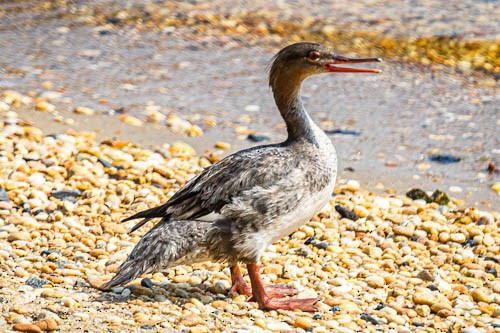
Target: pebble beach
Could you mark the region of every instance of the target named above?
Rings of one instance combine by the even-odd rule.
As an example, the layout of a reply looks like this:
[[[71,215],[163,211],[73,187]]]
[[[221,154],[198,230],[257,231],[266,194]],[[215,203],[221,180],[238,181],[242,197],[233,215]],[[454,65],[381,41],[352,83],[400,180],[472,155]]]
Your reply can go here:
[[[26,1],[0,3],[0,39],[10,44],[0,51],[0,279],[0,332],[9,332],[431,332],[468,333],[500,332],[500,182],[498,168],[498,85],[499,61],[497,9],[490,1],[399,3],[399,11],[390,2],[362,1],[348,6],[346,2],[310,1],[302,12],[295,2],[270,4],[257,0],[250,8],[230,0],[218,3],[163,1],[144,4],[139,1],[38,2]],[[332,43],[345,55],[382,56],[389,61],[381,67],[389,73],[357,80],[339,76],[334,84],[317,80],[304,86],[304,97],[320,127],[331,132],[340,156],[340,174],[328,204],[310,222],[268,248],[262,258],[261,272],[264,283],[282,283],[299,290],[298,298],[320,297],[314,312],[262,311],[244,295],[227,295],[231,283],[229,268],[222,262],[173,267],[104,293],[97,288],[112,277],[135,245],[154,222],[129,235],[133,222],[119,223],[133,213],[164,203],[191,178],[235,149],[282,140],[283,128],[268,91],[254,86],[265,86],[265,64],[278,46],[306,39]],[[331,96],[340,86],[339,109],[331,116]]]
[[[190,178],[218,159],[215,155],[202,156],[186,143],[166,144],[154,152],[131,142],[108,139],[96,141],[95,134],[73,132],[45,135],[41,130],[22,121],[12,105],[29,102],[30,97],[10,92],[2,101],[3,127],[1,131],[0,232],[0,251],[2,278],[0,285],[0,326],[3,331],[41,332],[50,330],[92,332],[181,332],[245,331],[298,332],[431,332],[442,331],[466,333],[491,332],[500,330],[500,282],[498,278],[500,251],[500,212],[483,211],[452,199],[445,204],[402,196],[376,194],[363,189],[357,180],[340,181],[327,206],[308,223],[288,237],[269,247],[262,258],[264,283],[283,283],[300,290],[298,297],[320,297],[315,313],[280,311],[263,312],[245,296],[225,295],[230,283],[229,269],[223,264],[207,263],[177,267],[145,277],[106,293],[95,289],[113,275],[146,229],[131,234],[127,233],[129,225],[119,224],[123,216],[163,203]]]

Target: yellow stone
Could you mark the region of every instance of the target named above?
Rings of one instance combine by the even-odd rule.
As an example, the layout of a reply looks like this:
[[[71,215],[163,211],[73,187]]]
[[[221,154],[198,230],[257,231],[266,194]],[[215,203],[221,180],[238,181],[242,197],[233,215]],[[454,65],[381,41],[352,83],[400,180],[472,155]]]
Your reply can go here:
[[[266,324],[264,320],[260,318],[259,318],[254,321],[254,323],[255,325],[263,329],[266,329],[267,328]]]
[[[90,116],[94,114],[95,112],[95,110],[87,107],[79,107],[81,106],[77,107],[73,110],[74,113],[84,115]]]
[[[52,318],[49,318],[44,320],[36,322],[35,323],[38,327],[44,331],[52,331],[56,330],[58,326],[56,320]]]
[[[47,112],[51,112],[55,111],[55,106],[45,101],[41,101],[37,103],[36,102],[35,108],[36,110],[41,111]]]
[[[143,122],[139,119],[133,116],[127,115],[121,115],[117,118],[121,121],[129,125],[136,126],[142,126],[143,124]]]
[[[295,320],[294,325],[294,326],[299,328],[306,329],[312,326],[313,323],[311,319],[306,317],[299,317]]]
[[[473,299],[477,302],[493,303],[493,297],[482,290],[480,289],[476,289],[472,291],[471,295]]]
[[[231,145],[228,143],[219,141],[215,143],[215,147],[219,149],[227,150],[231,148]]]
[[[225,309],[229,304],[226,302],[221,300],[217,300],[213,302],[212,301],[212,306],[215,308],[221,309]]]
[[[41,296],[47,298],[61,298],[65,295],[64,294],[54,289],[47,289],[43,291],[42,290]]]
[[[186,130],[186,134],[190,137],[199,137],[203,135],[203,131],[200,127],[196,125],[193,125]]]
[[[13,328],[15,331],[19,331],[29,333],[42,333],[42,329],[36,325],[32,324],[28,324],[18,323],[19,324],[15,324]]]

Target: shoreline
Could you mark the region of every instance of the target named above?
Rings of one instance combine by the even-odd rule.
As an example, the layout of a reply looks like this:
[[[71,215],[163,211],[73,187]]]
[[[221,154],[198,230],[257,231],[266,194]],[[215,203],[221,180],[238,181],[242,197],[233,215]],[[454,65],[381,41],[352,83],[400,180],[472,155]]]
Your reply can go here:
[[[230,284],[229,271],[224,264],[206,262],[190,266],[178,266],[140,279],[106,293],[94,289],[110,278],[142,235],[153,223],[131,235],[127,233],[128,226],[118,223],[125,215],[163,202],[190,178],[210,163],[206,158],[197,156],[191,147],[181,143],[171,145],[156,153],[129,142],[108,139],[98,144],[93,134],[75,133],[44,136],[40,130],[22,123],[14,128],[14,114],[9,110],[9,124],[0,131],[3,155],[0,159],[2,166],[0,213],[0,253],[4,278],[0,284],[0,327],[7,332],[12,329],[36,331],[34,325],[49,325],[63,331],[115,331],[132,330],[145,333],[151,330],[203,332],[237,329],[255,331],[312,330],[319,333],[331,330],[350,333],[366,328],[381,328],[409,332],[422,326],[438,331],[450,328],[459,333],[483,333],[500,326],[500,284],[498,280],[500,246],[500,212],[458,207],[453,200],[445,206],[395,195],[378,195],[364,190],[353,180],[336,188],[336,194],[317,216],[289,236],[270,246],[261,258],[264,283],[284,283],[301,291],[297,297],[320,297],[315,314],[285,311],[262,312],[244,295],[224,295]],[[356,221],[340,216],[333,207],[340,205],[358,216]]]
[[[142,124],[135,126],[119,119],[120,115],[110,115],[103,111],[96,111],[91,115],[82,115],[74,113],[67,103],[55,100],[56,112],[36,111],[36,97],[29,104],[21,107],[19,113],[23,120],[40,128],[50,135],[70,131],[95,133],[97,139],[101,140],[110,138],[137,143],[146,148],[156,150],[166,143],[185,142],[194,148],[198,154],[205,155],[214,154],[219,157],[223,157],[235,151],[255,145],[279,142],[285,139],[282,128],[266,130],[262,124],[254,124],[248,127],[247,123],[239,124],[223,123],[214,127],[204,127],[202,136],[191,137],[184,133],[174,133],[172,128],[162,123],[148,122],[144,115],[139,114]],[[360,140],[354,135],[331,135],[332,139],[336,145],[340,145],[338,184],[344,184],[348,180],[353,178],[359,180],[363,187],[375,192],[404,195],[409,189],[418,188],[430,193],[436,190],[441,190],[464,202],[470,202],[474,207],[493,208],[500,204],[500,196],[490,188],[500,179],[498,174],[488,175],[486,171],[487,162],[484,162],[483,174],[478,181],[463,179],[463,161],[454,165],[433,163],[425,159],[405,167],[403,162],[408,160],[397,156],[381,159],[373,154],[360,158],[343,148],[353,142],[360,144],[367,139]],[[247,139],[247,133],[264,133],[268,140],[257,143]],[[177,112],[173,112],[175,118],[188,124],[200,123],[200,118],[195,122],[189,122],[179,117]],[[217,142],[223,143],[224,149],[217,149]],[[455,176],[452,170],[461,170]],[[261,132],[251,128],[264,128]],[[217,116],[209,119],[219,120]],[[496,159],[493,154],[493,164]],[[133,112],[130,117],[135,118]],[[367,131],[374,130],[367,127]]]

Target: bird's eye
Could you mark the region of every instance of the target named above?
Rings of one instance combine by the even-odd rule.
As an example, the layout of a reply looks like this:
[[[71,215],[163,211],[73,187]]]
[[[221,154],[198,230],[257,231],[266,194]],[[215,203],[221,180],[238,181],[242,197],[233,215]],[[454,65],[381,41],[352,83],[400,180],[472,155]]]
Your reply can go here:
[[[310,51],[307,56],[309,60],[314,61],[315,61],[319,60],[320,56],[320,53],[316,51]]]

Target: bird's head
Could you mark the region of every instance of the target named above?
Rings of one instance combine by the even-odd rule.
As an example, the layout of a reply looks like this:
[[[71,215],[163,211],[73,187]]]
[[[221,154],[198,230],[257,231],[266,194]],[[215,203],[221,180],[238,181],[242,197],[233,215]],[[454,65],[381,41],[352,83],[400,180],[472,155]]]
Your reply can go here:
[[[332,50],[320,44],[305,42],[290,45],[284,48],[277,53],[273,60],[270,71],[270,85],[273,86],[278,82],[274,82],[284,74],[286,79],[296,78],[299,82],[307,77],[312,75],[324,73],[380,73],[381,71],[376,69],[353,67],[345,67],[341,65],[383,61],[379,58],[360,58],[358,59],[345,57],[337,54]]]

